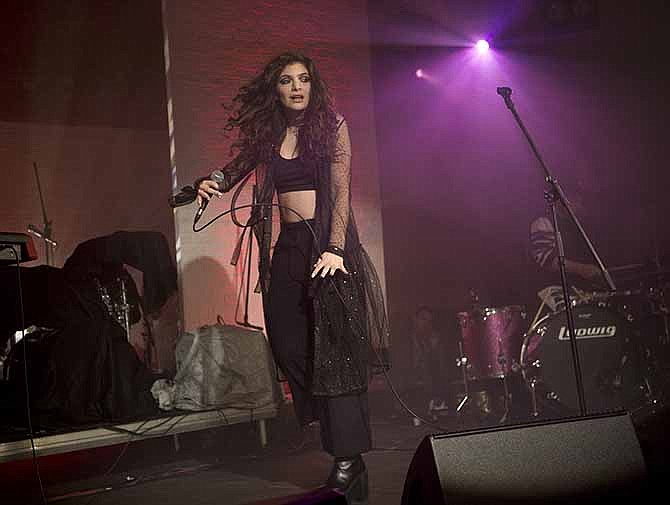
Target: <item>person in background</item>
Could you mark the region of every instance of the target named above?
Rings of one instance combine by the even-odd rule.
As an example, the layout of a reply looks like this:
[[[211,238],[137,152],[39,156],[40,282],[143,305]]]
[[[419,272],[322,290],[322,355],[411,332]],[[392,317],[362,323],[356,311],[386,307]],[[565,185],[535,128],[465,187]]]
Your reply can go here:
[[[546,306],[554,313],[565,309],[560,277],[557,243],[552,217],[548,208],[546,215],[536,217],[529,225],[529,251],[531,260],[537,267],[537,293],[542,303],[540,307]],[[557,202],[557,217],[566,255],[565,266],[572,297],[586,297],[587,293],[604,287],[602,275],[582,237],[563,205]],[[570,204],[578,219],[584,209],[584,183],[578,183],[571,189]]]
[[[430,306],[420,306],[414,314],[410,336],[411,344],[412,366],[418,382],[424,389],[427,399],[427,411],[434,420],[438,413],[445,412],[448,408],[446,399],[448,387],[447,378],[448,363],[449,359],[445,336],[437,328],[435,312]]]

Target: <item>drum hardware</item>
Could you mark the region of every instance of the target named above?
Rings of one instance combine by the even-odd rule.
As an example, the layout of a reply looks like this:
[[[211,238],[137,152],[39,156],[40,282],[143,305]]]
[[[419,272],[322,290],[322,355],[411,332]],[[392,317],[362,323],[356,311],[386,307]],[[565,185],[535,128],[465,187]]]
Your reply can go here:
[[[487,400],[489,391],[493,385],[490,381],[502,381],[502,415],[497,422],[504,423],[509,419],[511,408],[511,389],[508,381],[512,374],[518,373],[519,365],[514,356],[518,356],[523,334],[523,322],[527,316],[524,307],[512,305],[501,307],[476,307],[468,312],[459,312],[457,316],[461,330],[461,339],[458,344],[460,355],[455,364],[460,368],[464,393],[456,409],[457,414],[461,412],[466,404],[474,399],[471,391],[470,382],[486,383],[480,396],[486,400],[476,399],[481,411],[484,406],[489,410],[480,412],[487,418],[493,413]]]
[[[457,317],[461,333],[461,341],[463,345],[463,353],[468,359],[467,370],[471,380],[494,379],[504,378],[510,371],[510,357],[517,356],[521,346],[521,340],[523,336],[523,322],[527,316],[525,308],[519,305],[512,305],[500,307],[486,307],[467,312],[458,312]]]
[[[532,408],[531,413],[532,417],[539,417],[539,412],[537,398],[537,390],[536,392],[537,380],[534,378],[532,378],[529,385],[531,392],[531,402]]]
[[[639,342],[634,337],[634,327],[627,317],[609,307],[603,307],[597,304],[579,306],[575,308],[576,336],[582,361],[586,406],[591,413],[606,410],[637,408],[641,403],[654,401],[654,393],[648,380],[648,373],[643,370],[644,357],[640,355]],[[571,382],[574,370],[567,344],[569,337],[566,333],[565,312],[545,316],[527,332],[522,345],[519,368],[531,396],[531,415],[536,418],[540,413],[541,399],[549,401],[546,406],[554,406],[573,413],[577,408],[574,386]]]
[[[667,285],[660,288],[650,288],[648,295],[650,302],[652,315],[660,317],[662,322],[662,328],[657,340],[660,345],[666,345],[670,344],[670,309],[667,297],[670,290],[670,286]]]
[[[153,360],[156,350],[155,340],[153,336],[153,326],[148,316],[145,312],[140,298],[136,307],[132,302],[132,291],[128,288],[133,279],[129,276],[117,275],[110,281],[105,282],[96,276],[94,281],[98,295],[102,301],[110,317],[121,326],[126,334],[126,338],[130,343],[131,337],[131,325],[136,322],[134,310],[138,311],[137,316],[142,321],[143,327],[141,334],[143,338],[144,348],[142,361],[148,368],[153,368]]]
[[[603,355],[590,354],[581,368],[585,376],[584,386],[590,395],[587,400],[589,410],[625,408],[638,416],[655,412],[664,401],[670,388],[670,347],[670,324],[667,297],[667,286],[663,286],[662,276],[653,286],[642,282],[627,289],[608,291],[583,291],[569,304],[576,314],[577,334],[581,350],[586,341],[581,338],[589,334],[584,332],[585,320],[581,317],[590,314],[601,320],[591,328],[594,333],[598,324],[610,324],[601,317],[617,322],[619,334],[614,338],[620,341],[618,350],[604,337],[599,343],[593,339],[593,354],[599,346]],[[544,316],[541,324],[539,316],[546,300],[542,299],[543,304],[524,337],[521,370],[528,395],[529,415],[537,418],[543,408],[569,407],[568,415],[574,415],[574,387],[568,388],[571,375],[564,379],[561,375],[569,360],[566,353],[557,352],[556,344],[541,343],[542,339],[556,338],[556,332],[563,328],[563,336],[569,336],[564,324],[560,326],[556,320],[566,317],[565,311]],[[542,360],[534,359],[537,354],[528,352],[527,345],[539,342],[540,347],[549,346]],[[604,370],[598,378],[588,369],[602,367],[607,363],[611,370]],[[619,363],[613,363],[616,356]],[[660,275],[656,272],[648,275]]]
[[[116,281],[120,283],[121,301],[121,305],[119,309],[123,314],[123,320],[128,340],[130,340],[130,306],[128,303],[127,295],[126,286],[124,279],[119,277]]]
[[[528,387],[530,391],[531,409],[531,416],[535,418],[540,416],[539,405],[537,398],[538,390],[537,392],[538,381],[535,375],[532,375],[527,382]],[[525,369],[532,368],[538,369],[542,367],[539,358],[526,365],[518,363],[515,361],[512,367],[512,372],[516,374],[519,373],[524,374]]]
[[[462,409],[470,398],[469,391],[468,379],[467,375],[468,359],[463,352],[463,347],[461,342],[458,342],[460,356],[459,357],[456,364],[461,370],[462,377],[464,389],[464,394],[456,409],[456,413],[460,413]]]
[[[468,376],[471,365],[468,358],[464,353],[462,342],[458,342],[460,355],[455,364],[461,369],[463,390],[462,394],[457,396],[461,398],[456,408],[456,413],[462,422],[464,414],[464,407],[471,406],[472,402],[475,402],[474,407],[478,410],[480,418],[486,417],[492,413],[489,398],[487,391],[477,391],[473,394],[470,390],[470,384],[471,380]]]
[[[638,270],[647,266],[643,263],[635,263],[637,264],[633,264],[621,265],[608,268],[610,272],[624,271],[629,270]]]
[[[504,373],[502,378],[504,391],[504,411],[502,416],[499,421],[500,424],[507,422],[509,415],[510,411],[510,407],[511,395],[508,382],[508,373]],[[499,335],[498,340],[498,345],[499,349],[498,358],[498,363],[502,370],[508,370],[507,365],[507,360],[505,356],[502,340]]]
[[[504,394],[504,398],[503,402],[504,402],[503,408],[504,408],[502,416],[497,423],[502,424],[507,422],[509,418],[510,412],[511,395],[506,377],[503,378]]]
[[[98,293],[106,308],[108,313],[125,331],[128,339],[130,339],[130,306],[128,302],[126,286],[124,279],[120,277],[116,277],[115,282],[105,286],[98,278],[94,279]],[[111,284],[117,284],[113,287]]]

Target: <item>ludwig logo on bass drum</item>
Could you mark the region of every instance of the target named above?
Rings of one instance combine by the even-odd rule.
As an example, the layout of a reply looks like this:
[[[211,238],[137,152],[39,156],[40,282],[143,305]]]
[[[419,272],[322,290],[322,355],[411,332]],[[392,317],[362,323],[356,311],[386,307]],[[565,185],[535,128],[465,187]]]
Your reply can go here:
[[[595,326],[576,329],[576,338],[579,339],[597,338],[608,337],[615,337],[617,329],[616,325],[611,325],[609,326]],[[570,331],[566,326],[561,326],[558,337],[559,340],[569,340]]]

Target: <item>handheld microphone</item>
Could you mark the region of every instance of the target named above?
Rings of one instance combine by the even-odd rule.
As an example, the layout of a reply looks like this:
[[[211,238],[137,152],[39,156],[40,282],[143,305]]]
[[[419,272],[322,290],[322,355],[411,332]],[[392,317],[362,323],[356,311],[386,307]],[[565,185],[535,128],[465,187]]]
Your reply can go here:
[[[215,170],[210,175],[209,179],[215,182],[219,185],[225,183],[225,176],[221,170]],[[194,218],[194,224],[198,222],[205,210],[211,198],[209,199],[203,198],[200,206],[198,209]],[[196,191],[196,197],[197,195],[197,189]]]

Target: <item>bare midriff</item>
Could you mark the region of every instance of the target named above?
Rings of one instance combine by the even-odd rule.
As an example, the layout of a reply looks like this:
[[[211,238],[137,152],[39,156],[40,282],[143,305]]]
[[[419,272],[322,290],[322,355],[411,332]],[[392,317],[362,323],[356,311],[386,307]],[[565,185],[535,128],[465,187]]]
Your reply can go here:
[[[278,194],[278,200],[281,207],[280,212],[281,221],[287,223],[294,223],[302,220],[313,219],[315,215],[316,203],[316,190],[301,190],[299,191],[291,191]],[[295,212],[288,210],[292,208]]]

